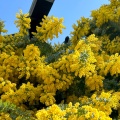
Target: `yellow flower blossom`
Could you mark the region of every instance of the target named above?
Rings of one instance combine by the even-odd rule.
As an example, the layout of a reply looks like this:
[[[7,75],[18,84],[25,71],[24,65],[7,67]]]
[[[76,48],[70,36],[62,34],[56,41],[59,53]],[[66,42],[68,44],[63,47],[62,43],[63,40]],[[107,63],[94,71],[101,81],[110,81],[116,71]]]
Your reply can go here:
[[[49,17],[48,16],[44,16],[44,20],[43,18],[41,24],[40,22],[41,27],[36,26],[38,27],[36,27],[37,33],[33,33],[35,36],[37,38],[43,42],[47,41],[48,39],[52,40],[54,37],[58,37],[58,33],[62,33],[62,29],[65,29],[65,26],[61,23],[63,22],[63,18],[61,18],[59,19],[53,16]]]
[[[90,90],[95,90],[99,91],[101,88],[102,90],[103,84],[104,77],[103,77],[99,75],[95,74],[94,75],[87,78],[86,77],[85,83],[87,87],[89,87]]]
[[[28,14],[23,14],[22,11],[21,9],[19,15],[17,12],[16,17],[18,20],[15,21],[16,26],[19,28],[19,31],[22,36],[27,35],[28,35],[28,29],[30,29],[30,25],[31,19],[29,18],[29,14],[27,13]]]

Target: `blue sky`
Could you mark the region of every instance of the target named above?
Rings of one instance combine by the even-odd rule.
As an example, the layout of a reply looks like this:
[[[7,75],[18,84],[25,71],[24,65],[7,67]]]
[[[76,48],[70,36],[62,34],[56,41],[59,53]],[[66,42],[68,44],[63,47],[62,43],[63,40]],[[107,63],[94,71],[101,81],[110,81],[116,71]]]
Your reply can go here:
[[[97,9],[103,4],[108,4],[109,2],[109,0],[55,0],[55,1],[52,7],[50,13],[49,11],[49,16],[53,15],[59,18],[62,17],[64,18],[64,23],[63,23],[66,27],[65,31],[64,29],[63,31],[63,35],[59,34],[59,38],[55,38],[52,43],[58,43],[58,42],[62,43],[64,40],[66,36],[70,36],[70,32],[73,31],[72,25],[79,19],[84,16],[85,17],[90,17],[90,14],[92,10]],[[33,0],[0,0],[0,19],[4,21],[5,21],[5,27],[8,31],[8,34],[15,33],[18,31],[18,30],[14,24],[15,16],[17,12],[19,12],[20,9],[22,9],[23,13],[28,13]]]

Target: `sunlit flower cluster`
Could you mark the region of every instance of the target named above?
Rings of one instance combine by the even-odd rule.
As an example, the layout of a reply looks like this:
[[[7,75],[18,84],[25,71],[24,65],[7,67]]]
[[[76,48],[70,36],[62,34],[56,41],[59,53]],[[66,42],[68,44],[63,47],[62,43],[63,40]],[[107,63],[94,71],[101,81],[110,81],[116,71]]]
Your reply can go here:
[[[35,120],[40,120],[38,119],[45,120],[50,120],[48,119],[57,120],[67,120],[63,117],[65,116],[65,112],[63,109],[63,112],[60,108],[59,106],[58,108],[58,106],[54,104],[55,105],[50,106],[49,108],[45,110],[46,109],[39,110],[36,114],[37,119]]]
[[[42,120],[47,120],[51,119],[56,120],[87,120],[85,119],[94,120],[113,120],[103,112],[98,110],[97,109],[87,105],[85,105],[81,107],[80,108],[80,104],[78,103],[77,103],[74,105],[73,106],[71,102],[67,105],[69,106],[63,107],[63,111],[62,108],[56,105],[55,104],[50,107],[46,109],[39,110],[36,115],[37,119],[37,120],[41,119]]]
[[[16,76],[13,76],[17,74],[16,68],[17,69],[19,63],[18,56],[16,56],[14,52],[12,52],[9,54],[8,54],[4,52],[0,54],[0,77],[4,77],[2,78],[7,79],[12,78],[15,83],[14,78],[15,80]]]
[[[116,93],[108,92],[101,92],[101,94],[100,95],[94,94],[90,97],[92,98],[89,98],[85,96],[83,98],[79,98],[80,102],[80,103],[84,105],[84,104],[87,105],[88,105],[97,109],[98,110],[103,111],[108,117],[111,113],[113,108],[114,109],[117,109],[119,106],[120,105],[119,100],[120,98],[118,96],[120,93],[120,92],[114,92]]]
[[[0,79],[0,94],[6,93],[7,92],[11,90],[12,88],[12,90],[16,90],[16,84],[14,83],[10,83],[12,82],[8,80],[4,80],[1,76]]]
[[[29,17],[29,16],[28,12],[27,14],[23,14],[21,9],[19,14],[18,12],[16,15],[17,20],[15,22],[16,25],[19,29],[19,33],[21,36],[28,35],[28,29],[30,28],[30,24],[31,20]]]
[[[73,26],[74,31],[72,33],[71,31],[72,36],[71,40],[72,38],[73,47],[75,47],[79,40],[83,37],[84,37],[85,34],[87,34],[90,28],[90,26],[89,21],[91,21],[87,18],[82,17],[81,19],[77,21],[77,26],[75,23]]]
[[[62,29],[66,28],[63,24],[63,18],[59,19],[53,16],[49,17],[45,16],[39,26],[36,27],[36,32],[33,33],[34,36],[31,40],[29,37],[28,29],[30,29],[30,21],[29,14],[23,14],[21,10],[19,14],[16,14],[17,19],[15,23],[19,29],[19,32],[14,35],[0,35],[0,98],[5,104],[0,101],[0,106],[3,107],[0,113],[0,119],[12,120],[13,113],[11,112],[12,109],[16,113],[19,106],[24,111],[30,110],[34,119],[31,118],[30,120],[113,120],[112,114],[115,109],[117,112],[117,119],[120,118],[120,57],[120,49],[119,44],[120,38],[119,34],[120,32],[119,28],[120,14],[120,1],[116,0],[110,0],[110,4],[101,6],[100,9],[92,11],[91,19],[82,17],[82,18],[76,22],[78,23],[73,25],[73,32],[71,32],[71,37],[68,45],[64,43],[52,46],[47,40],[51,40],[55,37],[58,37],[58,33],[62,34]],[[4,28],[4,23],[0,21],[0,32],[6,32]],[[113,35],[113,39],[110,39],[111,34],[109,33],[111,29],[116,33],[117,30],[117,36]],[[19,120],[23,119],[24,113],[23,113],[14,120]],[[43,49],[45,44],[51,47],[51,51],[47,48]],[[48,54],[44,54],[44,50],[49,52]],[[8,102],[13,103],[10,108]],[[8,106],[11,110],[7,111]],[[18,106],[16,107],[14,109],[14,105]],[[96,31],[100,31],[97,33]]]
[[[93,90],[97,90],[98,91],[102,89],[103,87],[103,83],[104,77],[100,76],[101,75],[94,74],[94,75],[87,78],[86,77],[85,83],[87,87],[90,87],[88,88],[92,91]]]
[[[62,18],[59,19],[59,18],[53,16],[49,17],[48,16],[44,16],[44,19],[43,17],[41,24],[40,22],[41,27],[36,26],[38,27],[36,27],[37,33],[33,33],[34,36],[35,34],[35,37],[44,42],[48,40],[48,39],[52,40],[54,37],[58,37],[59,32],[61,35],[62,33],[62,29],[66,27],[62,24],[62,23],[64,19]]]
[[[1,32],[6,33],[8,31],[4,28],[5,26],[4,21],[0,20],[0,33],[3,33]]]
[[[111,54],[120,53],[120,47],[119,46],[120,42],[120,38],[118,37],[117,36],[114,40],[110,41],[109,37],[105,35],[105,36],[100,37],[99,39],[102,43],[102,49],[108,53],[109,54]]]
[[[116,108],[119,103],[119,101],[117,97],[118,96],[115,96],[108,92],[109,93],[102,92],[100,96],[95,95],[95,94],[91,97],[93,102],[93,104],[90,104],[99,110],[103,111],[106,115],[110,115],[112,111],[112,108]]]
[[[96,24],[99,28],[102,24],[109,22],[107,21],[111,21],[118,22],[119,21],[120,13],[119,5],[120,5],[119,1],[117,0],[111,0],[111,4],[109,5],[105,5],[101,6],[98,10],[93,10],[91,14],[91,16],[96,20]]]
[[[35,44],[31,44],[30,46],[29,44],[23,52],[23,56],[21,56],[20,60],[19,58],[20,64],[17,66],[19,66],[18,69],[19,73],[19,77],[17,78],[21,78],[25,75],[26,75],[26,79],[29,79],[30,77],[30,73],[31,75],[33,71],[34,72],[35,67],[36,69],[36,64],[41,64],[38,62],[42,62],[40,60],[40,51],[38,47],[36,46],[33,45]]]
[[[118,53],[115,54],[110,56],[109,58],[105,63],[104,73],[106,76],[109,72],[112,76],[114,75],[118,75],[120,72],[120,67],[119,69],[120,63],[120,57]]]
[[[29,81],[27,84],[22,84],[18,90],[10,89],[11,90],[4,92],[6,93],[2,95],[1,98],[3,101],[10,101],[10,102],[15,104],[18,105],[24,106],[23,104],[24,102],[28,102],[30,104],[28,105],[33,105],[38,102],[39,102],[39,98],[41,91],[41,86],[34,87],[33,84],[32,85]]]

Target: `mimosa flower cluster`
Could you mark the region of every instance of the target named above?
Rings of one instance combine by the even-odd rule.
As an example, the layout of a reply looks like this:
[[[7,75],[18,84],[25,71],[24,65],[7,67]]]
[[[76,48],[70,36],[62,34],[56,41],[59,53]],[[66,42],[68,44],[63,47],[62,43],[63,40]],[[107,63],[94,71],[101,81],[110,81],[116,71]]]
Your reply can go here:
[[[87,105],[83,105],[81,108],[80,105],[78,102],[74,105],[73,106],[71,102],[62,110],[60,109],[62,108],[56,105],[53,105],[45,110],[46,109],[39,110],[36,115],[37,116],[37,120],[41,119],[42,120],[47,120],[51,119],[56,120],[87,120],[85,119],[94,120],[113,120],[102,111],[97,110],[97,109]]]
[[[40,22],[41,27],[36,26],[38,27],[36,27],[37,33],[33,33],[34,36],[35,34],[35,37],[39,40],[43,41],[44,42],[48,40],[49,38],[51,40],[55,37],[59,38],[58,37],[58,33],[62,34],[62,29],[64,28],[65,30],[65,27],[62,23],[64,19],[62,18],[58,19],[57,17],[52,16],[50,17],[44,16],[44,19],[43,17],[41,24]]]
[[[99,9],[91,11],[91,18],[87,18],[83,17],[79,20],[77,20],[77,24],[73,24],[73,29],[69,43],[66,43],[51,45],[48,40],[52,40],[56,37],[59,37],[59,33],[62,34],[62,29],[66,29],[63,23],[64,18],[59,18],[52,16],[44,16],[40,25],[41,26],[36,26],[36,32],[32,33],[34,37],[31,40],[29,37],[29,33],[31,18],[30,20],[29,14],[23,14],[21,10],[16,15],[17,19],[15,23],[19,30],[19,32],[14,35],[3,35],[6,31],[4,28],[4,22],[0,21],[0,107],[0,119],[11,120],[80,120],[110,120],[114,119],[119,120],[120,118],[120,46],[120,0],[110,0],[110,4],[102,5]]]
[[[27,14],[23,14],[21,9],[19,14],[18,12],[16,15],[16,18],[19,19],[15,21],[16,27],[20,28],[19,29],[19,34],[21,34],[21,36],[28,35],[28,30],[30,27],[31,18],[30,20],[28,12]]]

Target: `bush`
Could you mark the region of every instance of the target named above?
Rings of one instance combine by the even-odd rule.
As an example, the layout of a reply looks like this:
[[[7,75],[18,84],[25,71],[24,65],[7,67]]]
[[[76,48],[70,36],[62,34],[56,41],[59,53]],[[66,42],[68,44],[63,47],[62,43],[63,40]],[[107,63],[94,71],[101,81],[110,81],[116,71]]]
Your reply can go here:
[[[91,18],[82,18],[76,22],[78,23],[73,25],[73,29],[74,29],[71,33],[71,37],[69,43],[57,44],[52,45],[48,42],[49,38],[51,41],[54,37],[58,37],[59,33],[62,34],[62,29],[66,28],[62,23],[64,18],[57,18],[53,16],[44,16],[40,25],[36,27],[37,32],[33,33],[34,37],[30,39],[28,30],[30,27],[30,21],[29,14],[23,14],[22,11],[16,15],[17,19],[15,22],[16,26],[19,28],[19,32],[13,35],[0,35],[0,98],[1,96],[0,105],[0,118],[8,120],[25,120],[29,119],[42,120],[87,120],[105,120],[120,119],[120,48],[120,26],[119,28],[120,20],[120,1],[116,0],[110,0],[110,4],[106,5],[102,5],[98,10],[93,10],[91,13]],[[4,22],[0,20],[0,33],[5,32],[4,26]]]

